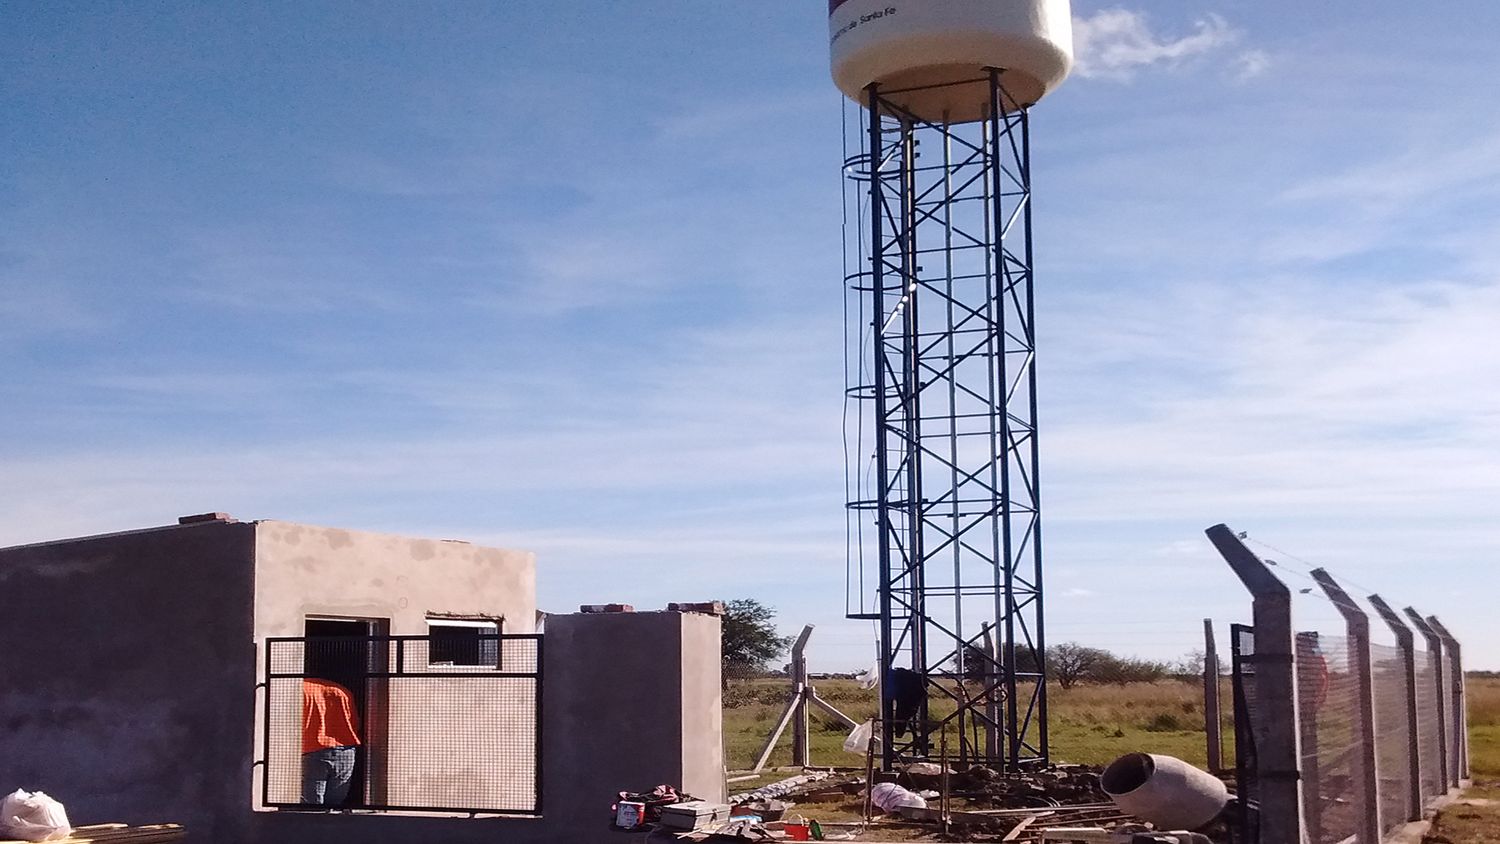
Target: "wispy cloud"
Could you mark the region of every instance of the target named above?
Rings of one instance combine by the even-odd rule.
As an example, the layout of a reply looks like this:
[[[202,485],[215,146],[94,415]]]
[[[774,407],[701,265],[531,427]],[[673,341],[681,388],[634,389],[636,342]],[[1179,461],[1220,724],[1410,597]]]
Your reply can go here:
[[[1081,77],[1128,81],[1142,70],[1155,67],[1178,67],[1191,60],[1211,55],[1223,55],[1242,41],[1242,33],[1217,14],[1210,14],[1195,21],[1189,34],[1173,37],[1155,31],[1144,13],[1121,8],[1112,8],[1074,19],[1074,36],[1077,74]],[[1246,50],[1227,56],[1235,76],[1243,79],[1259,75],[1270,66],[1270,56],[1262,50]]]

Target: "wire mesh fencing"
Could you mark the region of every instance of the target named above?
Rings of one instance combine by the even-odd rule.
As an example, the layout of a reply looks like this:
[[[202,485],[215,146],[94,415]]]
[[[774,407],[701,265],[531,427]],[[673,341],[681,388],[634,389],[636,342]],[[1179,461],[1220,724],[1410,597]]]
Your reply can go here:
[[[1358,725],[1361,704],[1348,638],[1310,632],[1297,634],[1297,668],[1303,792],[1310,844],[1339,844],[1357,833],[1360,809],[1355,792],[1364,775],[1364,748]]]
[[[1411,763],[1414,758],[1409,704],[1413,690],[1407,674],[1405,657],[1400,647],[1374,643],[1371,648],[1374,697],[1374,713],[1376,721],[1376,753],[1381,814],[1385,832],[1400,828],[1407,821],[1413,785]]]
[[[1246,545],[1247,535],[1217,524],[1207,534],[1251,595],[1255,626],[1232,626],[1235,733],[1238,791],[1246,820],[1238,840],[1267,844],[1298,840],[1312,844],[1379,844],[1461,783],[1466,712],[1463,701],[1461,645],[1435,616],[1423,616],[1409,606],[1399,613],[1377,594],[1355,598],[1327,571],[1257,542],[1291,561],[1262,559]],[[1312,583],[1294,588],[1282,578],[1289,575]]]
[[[1440,756],[1442,744],[1439,733],[1440,711],[1433,692],[1436,681],[1436,657],[1418,650],[1416,661],[1416,684],[1415,694],[1417,706],[1418,748],[1421,773],[1420,778],[1421,794],[1424,801],[1443,793],[1444,789]]]
[[[473,633],[460,643],[452,636],[315,637],[270,639],[266,644],[263,805],[281,809],[358,809],[455,812],[473,814],[538,815],[541,811],[540,772],[541,636]]]

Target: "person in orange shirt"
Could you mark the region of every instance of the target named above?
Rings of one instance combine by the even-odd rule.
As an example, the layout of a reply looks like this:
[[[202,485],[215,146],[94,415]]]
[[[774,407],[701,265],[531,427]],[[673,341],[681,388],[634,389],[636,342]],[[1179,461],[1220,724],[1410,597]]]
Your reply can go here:
[[[343,803],[350,790],[357,749],[361,742],[358,734],[359,722],[352,694],[344,687],[329,680],[306,678],[303,685],[302,804],[338,806]]]

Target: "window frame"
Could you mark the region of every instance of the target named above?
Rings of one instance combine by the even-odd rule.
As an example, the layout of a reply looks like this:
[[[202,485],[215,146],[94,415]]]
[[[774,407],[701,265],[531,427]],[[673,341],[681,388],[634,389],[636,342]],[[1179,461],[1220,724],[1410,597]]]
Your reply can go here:
[[[501,666],[501,637],[504,632],[504,618],[480,616],[440,616],[428,615],[425,619],[429,648],[425,667],[431,669],[465,670],[482,669],[499,670]],[[473,661],[457,659],[449,660],[434,660],[433,650],[444,630],[477,630],[476,639],[473,644],[477,654]],[[492,636],[493,649],[486,653],[484,636]],[[467,641],[454,644],[460,648],[468,646]]]

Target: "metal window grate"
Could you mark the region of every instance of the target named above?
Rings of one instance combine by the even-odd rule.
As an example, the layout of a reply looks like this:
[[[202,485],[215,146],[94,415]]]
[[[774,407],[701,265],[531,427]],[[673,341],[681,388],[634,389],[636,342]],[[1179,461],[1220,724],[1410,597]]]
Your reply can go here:
[[[452,644],[432,636],[312,637],[267,639],[266,652],[262,802],[268,807],[282,809],[354,809],[457,812],[470,814],[539,815],[541,811],[540,769],[542,636],[536,634],[479,634],[465,639],[483,664],[455,664],[442,650]],[[304,682],[310,679],[332,681],[347,691],[357,717],[359,744],[348,797],[336,806],[303,802],[303,753]]]
[[[1256,698],[1255,681],[1255,628],[1246,625],[1231,624],[1231,676],[1233,703],[1236,791],[1241,810],[1240,819],[1235,838],[1237,844],[1259,844],[1259,766],[1255,738],[1255,723],[1257,715],[1253,704]]]

